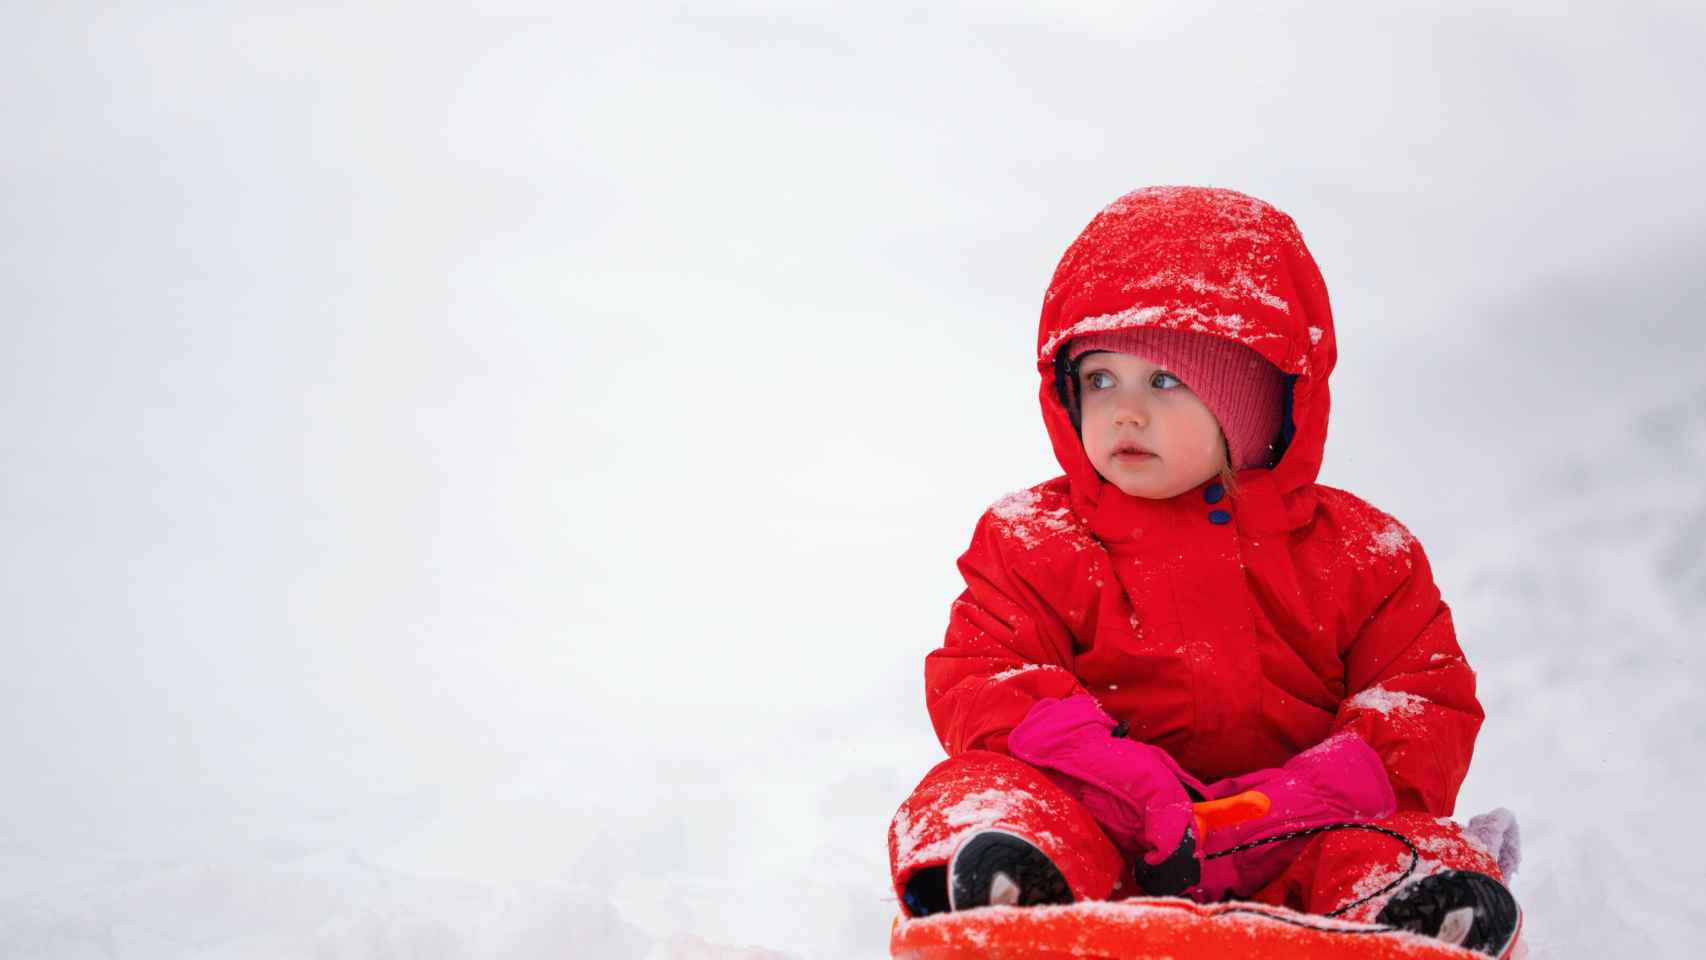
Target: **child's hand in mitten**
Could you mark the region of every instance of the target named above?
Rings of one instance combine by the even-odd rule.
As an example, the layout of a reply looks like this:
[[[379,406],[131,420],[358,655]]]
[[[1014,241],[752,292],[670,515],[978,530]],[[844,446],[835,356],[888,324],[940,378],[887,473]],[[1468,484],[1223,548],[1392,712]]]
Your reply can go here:
[[[1205,789],[1210,801],[1258,793],[1267,812],[1242,822],[1210,827],[1199,841],[1204,858],[1246,843],[1330,823],[1365,823],[1391,814],[1396,808],[1396,797],[1380,757],[1355,733],[1343,732],[1300,754],[1283,765],[1216,782]],[[1239,853],[1204,860],[1201,882],[1192,893],[1199,900],[1218,901],[1228,893],[1247,897],[1279,875],[1307,843],[1307,837],[1258,846]]]
[[[1177,893],[1197,880],[1196,842],[1192,834],[1193,810],[1186,784],[1201,794],[1204,786],[1188,774],[1161,748],[1114,735],[1116,725],[1089,694],[1080,694],[1062,699],[1044,699],[1035,704],[1007,739],[1011,755],[1037,768],[1082,803],[1128,860],[1136,862],[1139,879],[1150,893]]]

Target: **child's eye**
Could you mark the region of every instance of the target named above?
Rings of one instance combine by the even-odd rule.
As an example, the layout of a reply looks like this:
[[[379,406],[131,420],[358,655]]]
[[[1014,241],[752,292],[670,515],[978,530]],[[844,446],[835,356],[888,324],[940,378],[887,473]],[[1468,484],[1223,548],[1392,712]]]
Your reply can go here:
[[[1164,371],[1159,371],[1151,377],[1151,384],[1158,389],[1169,390],[1179,386],[1183,386],[1183,383],[1175,376]]]
[[[1085,377],[1086,385],[1092,389],[1100,390],[1109,388],[1113,386],[1113,376],[1106,371],[1098,370],[1088,373]]]

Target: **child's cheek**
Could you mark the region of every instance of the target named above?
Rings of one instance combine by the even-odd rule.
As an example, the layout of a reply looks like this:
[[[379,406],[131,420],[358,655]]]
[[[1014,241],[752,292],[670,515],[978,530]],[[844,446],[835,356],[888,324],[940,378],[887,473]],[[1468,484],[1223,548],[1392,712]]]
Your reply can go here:
[[[1105,444],[1102,440],[1103,432],[1101,425],[1091,420],[1087,420],[1082,423],[1081,436],[1081,443],[1086,455],[1093,464],[1099,464],[1102,458],[1109,452]]]

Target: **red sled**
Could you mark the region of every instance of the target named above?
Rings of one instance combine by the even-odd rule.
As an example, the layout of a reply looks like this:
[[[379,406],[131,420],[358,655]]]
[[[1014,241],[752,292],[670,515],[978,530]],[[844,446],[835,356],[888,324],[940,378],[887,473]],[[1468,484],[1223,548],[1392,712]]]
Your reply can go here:
[[[898,960],[1211,960],[1246,957],[1250,960],[1488,960],[1483,954],[1420,935],[1367,924],[1343,921],[1263,904],[1232,902],[1202,905],[1186,899],[1137,897],[1115,902],[1085,902],[1061,906],[994,906],[895,921],[891,931],[890,955]]]

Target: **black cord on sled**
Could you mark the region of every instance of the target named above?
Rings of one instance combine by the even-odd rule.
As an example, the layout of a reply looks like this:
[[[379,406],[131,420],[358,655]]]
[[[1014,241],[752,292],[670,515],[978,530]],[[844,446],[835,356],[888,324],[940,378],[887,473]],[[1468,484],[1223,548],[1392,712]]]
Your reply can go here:
[[[1391,829],[1370,824],[1356,823],[1338,823],[1322,825],[1248,842],[1220,852],[1204,855],[1205,860],[1228,856],[1264,845],[1305,838],[1336,830],[1363,830],[1383,834],[1399,841],[1410,851],[1411,862],[1401,875],[1380,889],[1323,915],[1327,917],[1337,917],[1396,888],[1412,875],[1419,865],[1420,857],[1419,850],[1409,838]],[[1215,914],[1251,913],[1284,923],[1326,932],[1356,934],[1389,932],[1397,928],[1381,925],[1366,929],[1345,929],[1317,925],[1279,916],[1253,907],[1226,907]]]

